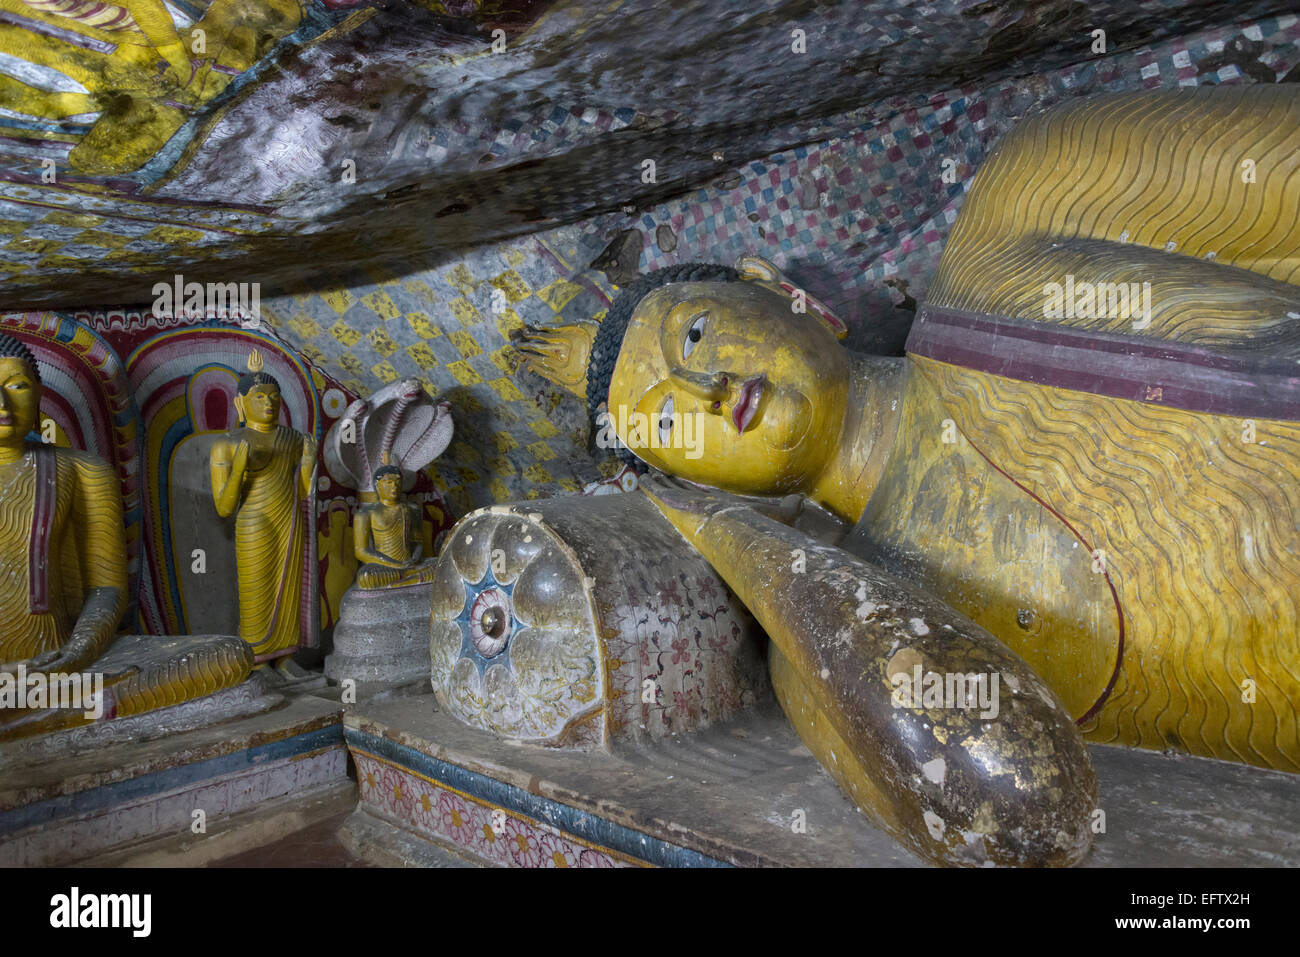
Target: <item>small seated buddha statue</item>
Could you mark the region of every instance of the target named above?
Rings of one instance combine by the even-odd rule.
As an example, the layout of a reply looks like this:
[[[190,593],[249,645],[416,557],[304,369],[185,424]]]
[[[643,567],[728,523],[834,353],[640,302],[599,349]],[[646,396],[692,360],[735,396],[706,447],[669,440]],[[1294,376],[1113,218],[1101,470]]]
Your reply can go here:
[[[128,604],[128,576],[120,482],[110,464],[87,452],[28,440],[39,421],[42,384],[36,359],[20,340],[0,333],[0,567],[0,671],[10,680],[23,675],[65,676],[92,670],[103,673],[106,699],[98,717],[109,719],[142,713],[205,695],[245,680],[253,658],[233,637],[145,638],[130,644],[138,656],[125,662],[112,646]],[[94,719],[85,709],[60,707],[0,708],[0,741],[77,726]]]
[[[333,651],[324,661],[329,679],[398,684],[418,680],[427,670],[430,621],[430,593],[434,572],[423,504],[407,500],[402,489],[413,489],[416,477],[446,449],[454,431],[449,402],[434,395],[426,382],[407,377],[390,383],[365,398],[353,400],[324,436],[323,455],[332,477],[358,491],[351,513],[350,569],[340,563],[336,584],[350,585],[338,596],[338,613],[332,636]]]
[[[402,470],[395,465],[384,465],[374,472],[377,501],[362,503],[355,513],[353,523],[354,549],[359,566],[356,581],[360,588],[370,589],[387,588],[433,581],[434,561],[424,557],[421,530],[423,519],[419,505],[406,500],[402,492]]]

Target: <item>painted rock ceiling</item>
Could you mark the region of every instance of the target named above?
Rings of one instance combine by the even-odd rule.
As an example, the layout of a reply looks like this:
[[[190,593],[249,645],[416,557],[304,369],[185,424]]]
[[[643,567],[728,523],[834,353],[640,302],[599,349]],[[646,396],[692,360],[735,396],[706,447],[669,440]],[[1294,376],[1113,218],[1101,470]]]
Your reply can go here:
[[[7,311],[59,311],[99,328],[145,323],[156,281],[260,282],[263,316],[279,339],[345,390],[357,396],[414,374],[453,399],[459,439],[438,466],[455,508],[575,488],[598,476],[578,403],[515,366],[505,344],[513,327],[602,315],[614,286],[636,272],[693,258],[729,262],[747,251],[769,257],[848,320],[853,348],[897,352],[971,177],[991,145],[1025,113],[1079,93],[1207,83],[1295,82],[1300,24],[1284,2],[1141,2],[708,0],[674,2],[455,0],[372,4],[347,0],[0,0],[0,274]]]

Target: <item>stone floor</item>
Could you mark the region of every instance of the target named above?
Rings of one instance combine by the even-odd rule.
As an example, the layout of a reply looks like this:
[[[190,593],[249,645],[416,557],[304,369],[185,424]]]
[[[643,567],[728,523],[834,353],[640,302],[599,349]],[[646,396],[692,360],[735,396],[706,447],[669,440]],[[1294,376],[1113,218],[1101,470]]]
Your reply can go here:
[[[327,868],[375,866],[348,849],[341,837],[343,825],[352,812],[344,812],[316,823],[270,844],[229,857],[211,866],[223,868],[293,867]]]

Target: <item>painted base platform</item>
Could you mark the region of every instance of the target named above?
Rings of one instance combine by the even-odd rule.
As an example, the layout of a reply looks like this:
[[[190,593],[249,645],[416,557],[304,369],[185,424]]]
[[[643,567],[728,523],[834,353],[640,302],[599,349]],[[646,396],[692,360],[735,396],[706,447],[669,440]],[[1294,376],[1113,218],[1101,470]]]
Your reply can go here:
[[[122,742],[7,770],[0,778],[0,866],[75,865],[114,851],[176,835],[198,837],[194,822],[201,819],[209,834],[221,833],[223,823],[242,812],[281,797],[314,794],[331,785],[347,783],[347,755],[343,743],[340,704],[306,694],[289,698],[274,710],[145,742]]]
[[[284,699],[265,677],[264,672],[258,672],[239,684],[193,700],[137,715],[94,722],[83,726],[7,742],[0,744],[0,771],[17,774],[22,766],[61,758],[122,743],[141,743],[216,724],[265,712],[284,704]]]
[[[333,635],[334,652],[325,659],[325,674],[334,681],[353,680],[359,684],[378,682],[396,684],[417,680],[428,681],[430,610],[432,582],[385,589],[361,589],[354,586],[345,593],[340,603],[340,616]]]
[[[344,717],[344,734],[357,766],[360,802],[355,826],[373,837],[378,821],[397,829],[385,845],[405,863],[420,864],[412,836],[486,865],[531,867],[694,866],[923,866],[873,825],[838,790],[775,708],[734,723],[674,737],[617,755],[561,752],[507,745],[436,711],[433,695],[367,704]],[[1100,784],[1104,826],[1083,866],[1300,866],[1300,776],[1215,761],[1105,746],[1091,748]]]

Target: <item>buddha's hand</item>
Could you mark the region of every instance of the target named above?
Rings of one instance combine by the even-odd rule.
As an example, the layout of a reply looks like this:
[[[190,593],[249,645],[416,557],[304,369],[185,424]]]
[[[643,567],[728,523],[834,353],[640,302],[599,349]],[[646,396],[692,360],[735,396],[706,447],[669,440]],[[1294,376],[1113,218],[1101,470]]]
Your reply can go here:
[[[524,359],[528,369],[580,396],[585,396],[586,378],[590,354],[599,325],[593,321],[583,320],[573,324],[546,328],[527,326],[512,332],[511,345]]]
[[[60,655],[60,650],[56,649],[35,657],[18,661],[0,663],[0,674],[15,674],[20,667],[29,672],[47,671],[47,666],[56,661]]]
[[[639,486],[659,505],[681,512],[701,516],[711,516],[732,508],[748,508],[784,524],[792,524],[802,512],[805,500],[803,496],[795,494],[782,497],[768,497],[740,495],[696,484],[677,477],[660,473],[653,473],[640,479]]]
[[[231,463],[232,477],[238,476],[242,477],[245,473],[247,469],[251,448],[249,441],[245,439],[242,439],[237,442],[232,456]]]
[[[20,663],[0,665],[0,671],[15,671],[18,664],[22,665],[27,672],[48,674],[63,673],[79,669],[92,657],[96,642],[90,637],[78,637],[74,636],[60,648],[42,654]]]
[[[309,498],[312,494],[316,469],[318,446],[314,438],[303,434],[302,445],[302,454],[299,472],[299,494],[304,499]]]

